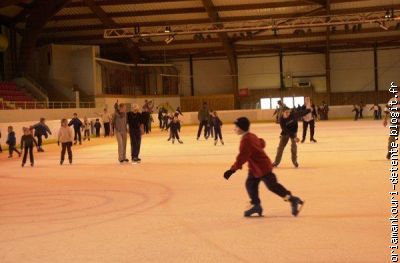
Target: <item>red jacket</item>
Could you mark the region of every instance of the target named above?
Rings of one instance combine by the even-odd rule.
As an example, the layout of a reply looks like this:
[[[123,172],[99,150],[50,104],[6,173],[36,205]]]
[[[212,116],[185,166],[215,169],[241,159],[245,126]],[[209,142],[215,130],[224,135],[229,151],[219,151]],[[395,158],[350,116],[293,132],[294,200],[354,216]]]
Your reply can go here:
[[[254,134],[248,132],[242,136],[240,144],[240,151],[233,166],[232,165],[231,170],[237,170],[242,168],[243,164],[244,164],[248,161],[249,171],[254,177],[262,177],[272,171],[272,163],[271,161],[263,149],[265,148],[265,141]]]

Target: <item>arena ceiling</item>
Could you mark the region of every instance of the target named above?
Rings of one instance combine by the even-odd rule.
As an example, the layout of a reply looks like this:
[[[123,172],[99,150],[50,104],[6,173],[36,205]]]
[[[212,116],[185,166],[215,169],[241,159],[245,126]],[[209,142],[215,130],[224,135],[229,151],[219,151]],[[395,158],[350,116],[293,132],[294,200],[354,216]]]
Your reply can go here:
[[[314,28],[286,29],[275,31],[268,30],[244,31],[175,36],[172,42],[166,44],[164,36],[129,39],[105,39],[103,35],[106,28],[126,28],[139,26],[142,31],[156,27],[171,27],[185,25],[192,25],[213,22],[229,22],[268,19],[285,19],[293,21],[305,16],[323,16],[327,15],[342,16],[353,14],[367,14],[373,12],[381,12],[383,17],[388,11],[396,13],[400,8],[400,0],[277,0],[272,1],[250,0],[243,1],[223,0],[168,0],[164,1],[148,0],[61,0],[45,1],[41,0],[0,0],[0,22],[14,27],[22,35],[32,28],[32,24],[36,25],[36,45],[43,45],[51,43],[62,44],[99,45],[104,56],[125,58],[134,53],[142,58],[157,59],[165,57],[212,56],[226,56],[230,59],[237,55],[267,53],[285,51],[325,52],[327,44],[332,49],[380,46],[400,46],[400,27],[398,21],[389,21],[384,25],[373,23],[358,25],[344,25]],[[55,6],[51,11],[40,11],[42,3]]]

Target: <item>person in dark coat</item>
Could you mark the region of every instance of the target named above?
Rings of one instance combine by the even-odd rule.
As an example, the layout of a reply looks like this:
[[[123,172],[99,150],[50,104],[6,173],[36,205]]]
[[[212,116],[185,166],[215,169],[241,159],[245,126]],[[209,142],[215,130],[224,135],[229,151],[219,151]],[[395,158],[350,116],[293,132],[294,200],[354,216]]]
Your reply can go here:
[[[40,118],[40,119],[39,123],[36,124],[31,127],[32,128],[35,130],[34,135],[37,139],[38,144],[37,151],[40,152],[44,152],[43,148],[42,147],[42,137],[44,136],[46,140],[49,137],[47,136],[52,134],[50,129],[49,128],[45,123],[45,118]]]
[[[246,189],[250,198],[253,207],[243,213],[245,217],[249,217],[255,214],[262,215],[263,210],[260,204],[261,202],[259,196],[259,184],[262,180],[269,190],[282,198],[286,201],[290,202],[292,215],[297,217],[304,203],[300,198],[295,196],[282,185],[278,183],[276,175],[273,172],[273,167],[270,159],[264,151],[265,145],[265,141],[249,131],[250,121],[244,117],[240,117],[235,122],[235,130],[236,134],[241,135],[240,150],[235,162],[230,169],[224,173],[224,177],[227,181],[233,173],[242,168],[245,163],[248,162],[249,169],[246,184]]]
[[[359,118],[360,111],[359,106],[354,104],[353,107],[352,113],[353,112],[355,112],[354,120],[357,121]]]
[[[277,168],[281,161],[284,149],[288,142],[290,138],[291,141],[291,156],[293,164],[297,169],[299,165],[297,161],[297,143],[301,140],[297,137],[298,125],[298,119],[306,114],[312,111],[308,109],[295,112],[286,107],[283,111],[283,113],[280,119],[280,125],[282,130],[280,136],[280,141],[274,163],[273,162],[273,166]]]
[[[131,147],[131,157],[132,163],[136,164],[141,162],[141,159],[139,157],[141,145],[141,140],[142,136],[144,133],[144,127],[146,120],[143,115],[139,111],[139,106],[137,105],[133,105],[132,107],[132,111],[128,112],[127,113],[127,121],[129,128]]]
[[[218,139],[218,137],[222,145],[224,145],[224,143],[222,135],[222,130],[221,128],[223,124],[221,120],[220,120],[216,111],[214,111],[212,115],[211,119],[213,123],[214,132],[215,138],[214,145],[217,145]]]
[[[101,124],[98,118],[97,118],[95,123],[94,125],[95,131],[95,135],[96,137],[100,137],[100,134]]]
[[[21,152],[19,152],[16,148],[16,136],[12,126],[9,126],[8,129],[8,135],[6,143],[9,147],[9,154],[8,158],[12,158],[13,156],[13,152],[19,153],[18,154],[18,156],[21,157]]]
[[[180,144],[183,144],[183,142],[180,138],[179,136],[180,128],[180,122],[178,116],[174,116],[172,120],[169,124],[170,134],[170,139],[172,139],[172,143],[174,144],[176,138]]]
[[[23,156],[22,165],[23,168],[26,163],[27,159],[28,152],[29,154],[31,167],[32,166],[33,168],[34,164],[33,146],[39,147],[37,142],[32,134],[30,129],[26,127],[24,127],[23,130],[24,134],[21,138],[21,142],[20,147],[22,152],[23,151],[24,152]]]
[[[79,144],[82,144],[82,141],[81,128],[83,125],[82,121],[78,118],[77,113],[75,113],[74,112],[73,117],[69,123],[68,126],[73,126],[74,132],[74,144],[76,145],[79,140]]]
[[[1,141],[0,143],[0,153],[2,153],[3,152],[1,144]],[[0,140],[2,136],[2,135],[0,130]]]
[[[199,110],[198,114],[199,126],[197,136],[197,140],[199,140],[203,128],[204,126],[204,135],[205,139],[208,139],[208,132],[207,132],[209,121],[210,115],[208,106],[206,102],[204,102],[201,109]]]

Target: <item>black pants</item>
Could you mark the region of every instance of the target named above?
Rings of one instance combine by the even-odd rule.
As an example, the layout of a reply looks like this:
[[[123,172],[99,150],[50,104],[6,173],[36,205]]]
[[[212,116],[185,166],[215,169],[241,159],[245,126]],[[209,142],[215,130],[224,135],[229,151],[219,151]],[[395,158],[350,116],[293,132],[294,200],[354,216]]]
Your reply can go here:
[[[0,143],[0,153],[3,151]]]
[[[246,188],[249,196],[251,200],[251,204],[256,205],[260,204],[259,193],[259,185],[260,181],[263,181],[268,189],[269,190],[274,193],[283,198],[287,196],[287,195],[291,195],[291,192],[286,189],[285,187],[278,183],[276,176],[274,173],[271,172],[266,175],[260,178],[254,177],[250,172],[246,181]]]
[[[62,143],[61,160],[62,161],[64,161],[65,157],[65,154],[67,150],[68,156],[69,161],[72,161],[72,149],[71,151],[72,146],[72,142],[65,142],[67,143]]]
[[[218,136],[220,140],[224,139],[222,137],[222,133],[221,128],[214,127],[215,140],[218,140]]]
[[[38,138],[37,143],[38,141],[38,148],[41,148],[42,144],[42,135],[38,135],[37,138]]]
[[[150,113],[148,112],[143,112],[142,114],[144,121],[144,131],[147,135],[149,133],[149,129],[150,117]]]
[[[197,138],[199,138],[201,134],[203,127],[205,128],[204,131],[204,135],[206,138],[207,134],[207,128],[208,124],[207,121],[201,121],[199,125],[197,136]]]
[[[363,112],[362,108],[359,112],[359,118],[362,119],[363,119]]]
[[[30,162],[32,164],[34,163],[33,148],[33,146],[27,146],[29,147],[24,147],[24,153],[22,163],[25,164],[27,159],[28,152],[29,152]]]
[[[141,143],[141,133],[140,129],[136,129],[132,131],[130,131],[131,152],[131,156],[132,160],[135,159],[139,158]]]
[[[374,120],[379,120],[379,117],[378,112],[376,109],[374,112]]]
[[[178,130],[171,130],[171,135],[172,139],[175,139],[180,140],[179,134]]]
[[[84,130],[84,139],[86,139],[87,138],[90,142],[90,130]]]
[[[105,135],[104,135],[105,137],[110,136],[110,123],[108,122],[109,123],[104,123],[104,127]],[[100,128],[99,130],[99,135],[100,133]],[[96,133],[97,135],[97,130]],[[98,135],[97,137],[99,137]]]
[[[302,140],[304,141],[306,137],[307,133],[308,126],[310,126],[310,140],[314,139],[315,125],[315,120],[312,120],[308,122],[307,121],[303,121],[303,131]]]
[[[359,116],[359,111],[355,111],[355,115],[354,119],[355,121],[358,120]]]
[[[82,139],[81,130],[79,129],[75,130],[77,129],[74,129],[74,133],[75,133],[74,137],[74,141],[77,142],[78,139],[81,144]]]
[[[100,137],[100,128],[96,128],[96,137]]]
[[[12,156],[14,151],[18,153],[20,156],[21,152],[18,151],[15,146],[11,146],[10,144],[9,149],[9,155]]]
[[[162,117],[158,117],[159,123],[159,128],[162,129],[163,127],[163,121]]]
[[[209,124],[206,126],[206,137],[214,137],[214,127]]]

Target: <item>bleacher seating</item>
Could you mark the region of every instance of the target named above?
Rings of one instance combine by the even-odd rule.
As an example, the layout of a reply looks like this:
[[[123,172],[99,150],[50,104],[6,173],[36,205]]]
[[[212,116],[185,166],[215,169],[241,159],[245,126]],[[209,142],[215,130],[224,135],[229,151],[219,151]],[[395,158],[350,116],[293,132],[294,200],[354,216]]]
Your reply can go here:
[[[3,82],[5,83],[0,83],[0,109],[4,109],[13,108],[11,107],[10,107],[8,102],[13,102],[14,106],[17,108],[23,108],[26,104],[26,108],[33,108],[34,106],[35,99],[29,94],[27,94],[24,90],[19,88],[15,83],[11,82]]]

